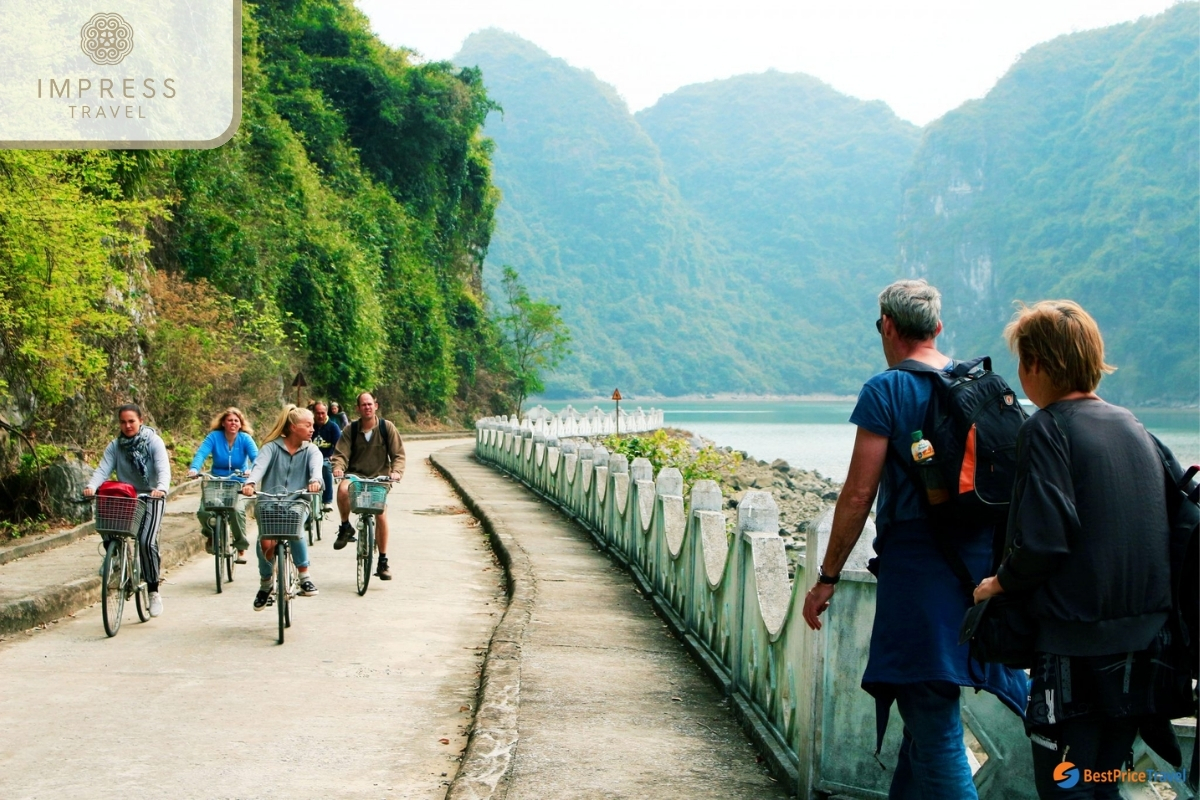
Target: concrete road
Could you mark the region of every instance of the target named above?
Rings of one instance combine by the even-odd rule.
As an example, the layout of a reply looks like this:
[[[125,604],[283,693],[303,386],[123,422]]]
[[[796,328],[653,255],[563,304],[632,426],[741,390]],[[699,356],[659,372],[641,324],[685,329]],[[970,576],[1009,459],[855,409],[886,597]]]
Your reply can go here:
[[[332,529],[311,553],[319,597],[298,598],[285,645],[277,646],[274,608],[257,613],[250,606],[258,583],[254,563],[240,567],[223,595],[214,594],[212,559],[202,556],[168,574],[163,587],[164,616],[140,624],[130,602],[118,637],[105,638],[98,604],[43,630],[9,637],[0,646],[0,798],[250,798],[286,796],[333,798],[441,798],[454,775],[472,713],[481,658],[503,606],[502,575],[479,529],[443,480],[424,462],[429,452],[462,442],[434,440],[407,443],[409,471],[390,496],[392,582],[373,580],[365,597],[356,595],[354,548],[332,551]]]

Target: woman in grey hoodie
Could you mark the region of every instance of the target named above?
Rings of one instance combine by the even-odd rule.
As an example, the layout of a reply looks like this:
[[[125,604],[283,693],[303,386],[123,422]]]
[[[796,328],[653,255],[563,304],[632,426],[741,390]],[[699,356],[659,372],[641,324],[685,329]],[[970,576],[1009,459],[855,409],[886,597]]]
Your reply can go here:
[[[312,411],[289,404],[283,409],[265,440],[243,489],[243,494],[253,496],[260,484],[265,492],[276,494],[299,491],[318,492],[322,489],[322,458],[318,448],[311,444],[314,422]],[[254,601],[254,609],[259,612],[267,605],[274,587],[273,571],[275,540],[264,540],[260,537],[257,549],[260,578],[260,589]],[[300,576],[300,595],[315,596],[318,591],[309,574],[309,561],[307,543],[303,536],[291,543],[293,558]]]

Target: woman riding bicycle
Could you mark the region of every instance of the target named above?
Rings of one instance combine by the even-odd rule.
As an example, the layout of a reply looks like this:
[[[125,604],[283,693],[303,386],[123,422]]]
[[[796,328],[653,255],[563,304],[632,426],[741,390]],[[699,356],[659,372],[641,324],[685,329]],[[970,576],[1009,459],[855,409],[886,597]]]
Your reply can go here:
[[[219,478],[243,481],[258,455],[258,448],[253,439],[253,430],[242,411],[235,407],[229,407],[213,418],[208,436],[204,439],[190,465],[188,477],[195,477],[201,470],[206,459],[212,458],[211,474]],[[249,544],[246,535],[246,509],[248,498],[237,500],[235,512],[230,518],[230,526],[235,546],[238,552],[236,563],[245,564],[245,552]],[[197,514],[203,532],[207,539],[206,550],[211,555],[213,551],[212,538],[216,515],[202,506]],[[243,475],[233,475],[236,471]]]
[[[270,432],[266,436],[263,446],[243,489],[243,494],[249,497],[255,494],[256,486],[262,486],[264,491],[272,494],[291,492],[319,492],[322,487],[322,461],[319,450],[311,444],[314,418],[312,412],[290,404],[284,407]],[[260,538],[256,549],[260,575],[260,589],[254,601],[254,610],[259,611],[266,607],[274,589],[273,566],[275,551],[275,541]],[[291,544],[293,559],[300,576],[300,594],[306,596],[318,595],[318,590],[309,575],[309,561],[307,544],[302,536]]]
[[[128,404],[118,407],[117,414],[121,434],[107,446],[98,465],[83,492],[84,497],[90,498],[115,470],[117,481],[131,485],[141,494],[149,494],[152,499],[148,503],[137,537],[142,570],[149,592],[149,613],[153,618],[162,614],[163,606],[159,590],[159,579],[161,563],[158,544],[158,538],[171,476],[169,457],[165,445],[154,429],[143,424],[143,411],[138,405]]]

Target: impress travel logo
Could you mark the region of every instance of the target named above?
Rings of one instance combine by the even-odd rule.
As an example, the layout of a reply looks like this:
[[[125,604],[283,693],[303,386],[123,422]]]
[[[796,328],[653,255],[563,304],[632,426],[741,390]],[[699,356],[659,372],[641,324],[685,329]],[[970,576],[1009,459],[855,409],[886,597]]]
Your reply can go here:
[[[97,13],[81,29],[81,48],[96,65],[117,65],[133,50],[133,29],[118,13]]]
[[[241,0],[119,0],[98,8],[95,0],[8,0],[0,4],[0,148],[212,148],[227,142],[237,130],[241,115]]]

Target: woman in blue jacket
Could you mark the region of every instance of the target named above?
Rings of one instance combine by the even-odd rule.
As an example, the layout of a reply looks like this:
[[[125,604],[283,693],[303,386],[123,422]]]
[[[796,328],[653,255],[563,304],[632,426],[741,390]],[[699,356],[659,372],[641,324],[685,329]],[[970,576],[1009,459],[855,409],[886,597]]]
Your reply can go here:
[[[187,477],[195,477],[210,456],[212,460],[211,474],[221,478],[227,478],[243,482],[258,455],[258,448],[253,439],[253,430],[242,411],[235,407],[229,407],[213,418],[210,432],[201,445],[191,463]],[[246,506],[250,500],[239,494],[230,522],[235,546],[238,551],[236,563],[245,564],[245,551],[249,544],[246,535]],[[215,515],[202,506],[197,514],[203,532],[208,539],[207,552],[212,553],[212,521]]]

